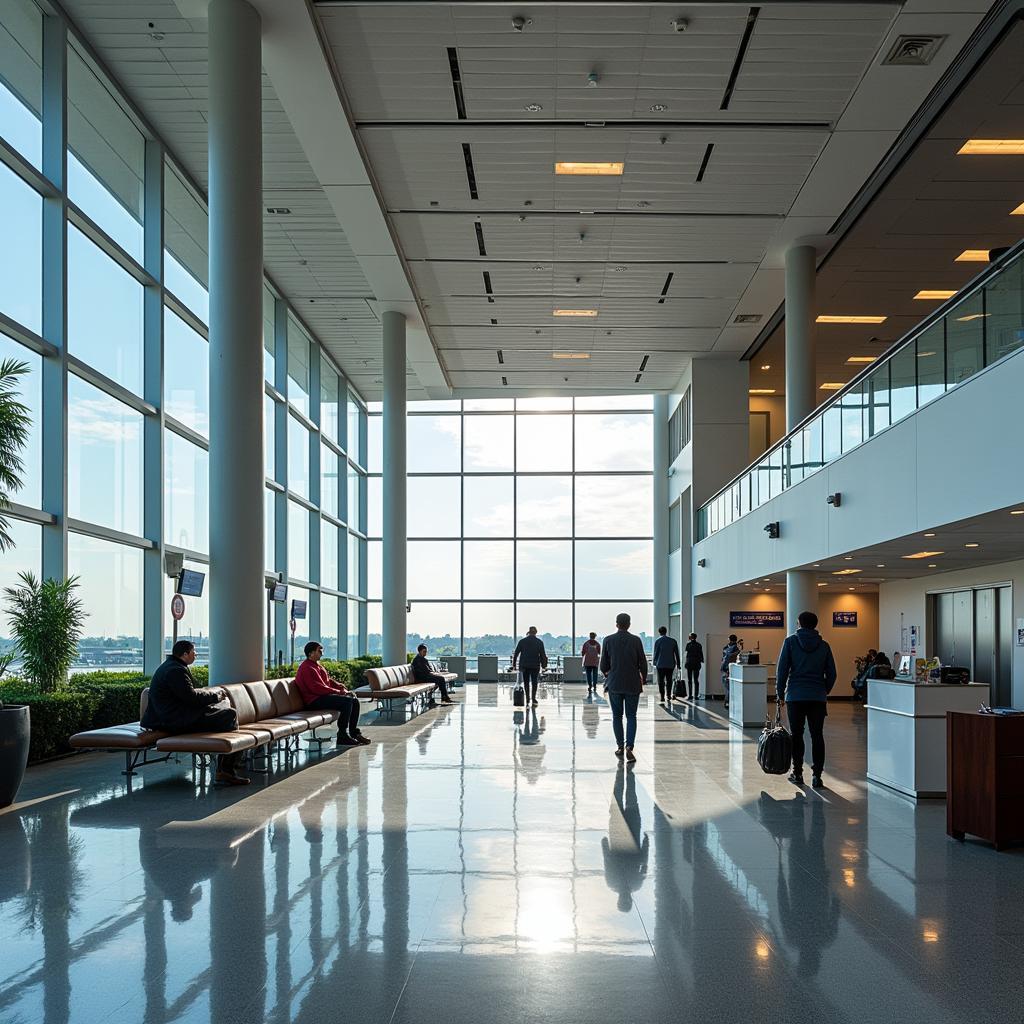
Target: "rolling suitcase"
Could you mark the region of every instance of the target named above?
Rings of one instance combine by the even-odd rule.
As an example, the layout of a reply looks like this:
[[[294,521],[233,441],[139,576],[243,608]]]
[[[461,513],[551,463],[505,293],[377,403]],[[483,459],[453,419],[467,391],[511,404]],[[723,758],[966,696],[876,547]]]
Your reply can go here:
[[[526,694],[523,679],[522,672],[518,672],[515,686],[513,692],[513,705],[516,707],[525,707],[526,703]]]

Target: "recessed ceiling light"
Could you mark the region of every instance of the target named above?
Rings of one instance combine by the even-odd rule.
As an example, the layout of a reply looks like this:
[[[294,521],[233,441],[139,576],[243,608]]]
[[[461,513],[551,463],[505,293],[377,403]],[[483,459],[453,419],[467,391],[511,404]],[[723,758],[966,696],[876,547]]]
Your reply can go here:
[[[552,358],[559,359],[590,359],[590,353],[584,352],[557,352],[552,354]]]
[[[871,356],[852,356],[847,358],[846,362],[849,364],[869,364],[876,361],[877,357]]]
[[[525,110],[535,113],[543,110],[542,105],[537,103],[533,103],[526,105]]]
[[[856,588],[851,586],[851,587],[848,588],[849,591],[855,591]]]
[[[844,560],[853,560],[853,556],[844,556]]]
[[[611,268],[613,272],[619,273],[628,271],[628,266],[618,265],[620,266],[615,266]]]
[[[969,249],[964,251],[956,257],[954,262],[980,262],[985,263],[989,262],[989,250]]]
[[[652,202],[645,200],[638,200],[635,205],[639,208],[648,208],[652,206]]]
[[[557,175],[606,176],[622,176],[625,165],[621,162],[581,162],[565,161],[555,163],[554,170]]]
[[[945,300],[951,298],[956,294],[956,290],[942,289],[921,289],[912,297],[916,300]]]
[[[1009,514],[1017,516],[1024,515],[1024,509],[1019,509],[1015,510],[1011,510]]]
[[[977,548],[981,545],[975,541],[970,543],[965,543],[965,548]]]
[[[836,391],[841,389],[846,385],[841,382],[825,382],[820,387],[821,390],[832,391]]]
[[[917,352],[917,358],[920,359],[933,357],[937,354],[936,351],[930,350],[929,351]]]
[[[553,309],[552,315],[558,317],[597,317],[598,311],[594,309]]]
[[[926,550],[908,555],[900,556],[906,560],[919,560],[944,554],[944,551],[932,550]]]
[[[776,389],[768,388],[749,388],[749,395],[772,395],[776,394]]]
[[[666,111],[668,108],[666,104],[657,103],[650,106],[650,111],[658,113]]]
[[[827,324],[880,324],[886,322],[887,316],[851,315],[820,315],[816,317],[816,323]]]
[[[547,268],[541,265],[534,265],[532,268],[533,271],[543,271]]]
[[[927,567],[932,569],[937,568],[937,565],[933,563],[927,565]]]
[[[763,371],[767,371],[771,369],[771,365],[769,364],[764,364],[759,368]]]
[[[989,317],[989,314],[974,313],[961,317],[957,317],[957,322],[960,322],[964,323],[973,321],[977,319]]]
[[[863,570],[856,568],[847,568],[832,572],[832,575],[851,575],[860,573]]]
[[[968,139],[958,151],[958,155],[1024,155],[1024,139]]]
[[[927,538],[934,537],[937,535],[933,532],[927,532],[922,535]]]
[[[820,565],[819,563],[815,563],[814,562],[813,567],[817,568],[821,566]]]
[[[1020,205],[1011,211],[1011,215],[1024,215],[1024,203],[1021,203]]]
[[[816,584],[819,588],[827,586],[828,584],[824,582],[820,582]]]
[[[878,568],[884,568],[885,566],[885,564],[884,563],[880,563],[875,566]]]

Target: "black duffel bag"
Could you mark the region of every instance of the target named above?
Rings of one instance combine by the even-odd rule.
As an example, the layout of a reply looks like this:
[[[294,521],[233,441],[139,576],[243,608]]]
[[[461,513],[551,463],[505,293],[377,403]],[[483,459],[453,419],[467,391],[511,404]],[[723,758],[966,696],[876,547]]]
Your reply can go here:
[[[788,731],[781,725],[781,707],[777,705],[774,723],[768,716],[763,732],[758,739],[757,754],[758,764],[765,773],[776,775],[786,774],[790,769],[792,761],[792,738]]]

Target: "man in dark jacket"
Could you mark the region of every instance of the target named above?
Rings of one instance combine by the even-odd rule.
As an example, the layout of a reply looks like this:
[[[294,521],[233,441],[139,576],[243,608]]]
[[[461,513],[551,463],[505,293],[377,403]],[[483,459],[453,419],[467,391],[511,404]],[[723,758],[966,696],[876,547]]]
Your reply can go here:
[[[817,631],[818,618],[814,612],[804,611],[798,615],[799,629],[785,640],[778,660],[776,687],[778,704],[786,706],[793,742],[793,764],[789,781],[803,786],[804,733],[805,725],[810,729],[812,749],[812,786],[821,789],[825,752],[823,729],[827,708],[827,698],[836,681],[837,671],[831,648]]]
[[[660,703],[664,704],[672,699],[672,678],[674,670],[680,667],[680,655],[678,645],[675,639],[667,635],[667,627],[659,626],[659,638],[654,643],[652,661],[656,670],[660,699]]]
[[[684,693],[686,699],[699,700],[699,680],[701,668],[704,661],[703,646],[698,642],[696,633],[690,633],[684,652],[684,666],[686,671],[688,694]]]
[[[540,670],[547,667],[548,661],[543,641],[537,636],[537,627],[530,625],[527,636],[519,641],[513,654],[511,666],[513,671],[518,667],[522,674],[527,700],[532,702],[532,706],[537,707],[537,690]]]
[[[648,672],[648,664],[641,639],[630,633],[631,617],[626,613],[620,613],[616,618],[617,632],[606,637],[603,645],[600,669],[605,678],[605,686],[611,707],[613,730],[617,743],[616,756],[632,763],[636,760],[633,750],[637,726],[637,712],[639,701]],[[622,719],[625,714],[626,728],[624,733]]]
[[[148,704],[140,722],[144,728],[176,734],[210,732],[231,732],[238,728],[237,712],[229,706],[215,707],[224,700],[224,692],[218,687],[196,689],[189,667],[196,658],[195,646],[189,640],[179,640],[174,646],[171,654],[155,672],[149,684]],[[246,785],[251,781],[235,772],[240,753],[220,755],[216,781],[223,784]]]
[[[433,683],[441,691],[442,699],[441,704],[446,706],[454,704],[450,697],[444,676],[434,673],[426,656],[428,648],[425,644],[419,644],[417,650],[417,654],[411,664],[411,668],[414,681],[418,683]],[[432,693],[429,706],[436,707]]]
[[[720,668],[725,710],[729,708],[730,687],[729,674],[729,665],[736,661],[742,650],[742,643],[735,634],[729,634],[728,643],[723,647],[721,667]]]

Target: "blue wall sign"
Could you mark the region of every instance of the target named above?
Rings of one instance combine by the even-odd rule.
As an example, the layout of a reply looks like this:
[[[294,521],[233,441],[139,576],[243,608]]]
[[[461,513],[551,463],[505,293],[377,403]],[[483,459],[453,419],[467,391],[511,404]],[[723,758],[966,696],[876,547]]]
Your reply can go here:
[[[832,620],[833,628],[856,628],[858,624],[858,613],[855,611],[833,611]]]
[[[756,628],[779,629],[784,628],[784,613],[780,611],[729,611],[729,623],[731,628],[758,629]]]

